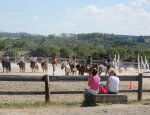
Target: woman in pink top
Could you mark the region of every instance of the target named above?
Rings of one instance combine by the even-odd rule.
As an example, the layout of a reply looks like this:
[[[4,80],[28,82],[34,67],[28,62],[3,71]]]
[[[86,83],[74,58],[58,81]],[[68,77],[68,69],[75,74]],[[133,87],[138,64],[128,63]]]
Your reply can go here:
[[[92,71],[92,75],[89,76],[88,81],[88,87],[90,88],[86,89],[87,91],[87,93],[89,93],[93,95],[97,95],[99,92],[99,88],[100,78],[97,73],[98,73],[96,68],[95,67]]]

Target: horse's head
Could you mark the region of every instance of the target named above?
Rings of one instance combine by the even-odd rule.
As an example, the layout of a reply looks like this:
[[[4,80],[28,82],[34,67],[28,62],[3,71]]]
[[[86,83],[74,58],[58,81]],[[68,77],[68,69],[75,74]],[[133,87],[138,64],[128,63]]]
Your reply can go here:
[[[112,62],[110,62],[110,66],[114,68],[115,68],[115,64],[112,60]]]
[[[80,64],[77,64],[76,67],[78,71],[79,71],[79,70],[81,66]]]

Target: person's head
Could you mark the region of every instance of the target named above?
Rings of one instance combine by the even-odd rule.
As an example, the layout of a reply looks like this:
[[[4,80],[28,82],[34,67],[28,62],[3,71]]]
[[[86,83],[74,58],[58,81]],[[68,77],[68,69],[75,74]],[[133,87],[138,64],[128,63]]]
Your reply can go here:
[[[112,70],[109,72],[109,76],[116,76],[117,75],[115,71],[113,70]]]
[[[21,53],[21,56],[23,56],[23,53]]]
[[[91,57],[92,56],[88,56],[89,60]]]
[[[8,53],[6,53],[5,56],[8,56]]]
[[[70,58],[70,56],[65,57],[68,58]]]
[[[92,75],[97,75],[98,72],[96,68],[93,68],[92,73]]]

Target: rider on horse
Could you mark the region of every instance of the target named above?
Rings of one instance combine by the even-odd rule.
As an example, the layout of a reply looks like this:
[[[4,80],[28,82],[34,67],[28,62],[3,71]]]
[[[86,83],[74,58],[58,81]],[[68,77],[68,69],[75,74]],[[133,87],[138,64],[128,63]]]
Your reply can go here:
[[[92,60],[91,56],[88,56],[87,60],[86,61],[86,65],[89,67],[93,66],[92,65]]]
[[[8,54],[6,53],[3,59],[4,61],[9,62],[10,62]]]
[[[18,62],[18,64],[22,62],[23,64],[24,62],[24,58],[23,53],[22,53]]]
[[[106,55],[104,58],[104,66],[108,67],[107,68],[108,71],[110,67],[110,63],[112,60],[110,55]]]
[[[37,62],[37,58],[34,54],[33,57],[30,57],[30,62],[31,64],[34,63],[36,64]],[[30,66],[31,68],[31,65]]]
[[[71,61],[70,56],[65,57],[67,58],[67,64],[71,65]]]

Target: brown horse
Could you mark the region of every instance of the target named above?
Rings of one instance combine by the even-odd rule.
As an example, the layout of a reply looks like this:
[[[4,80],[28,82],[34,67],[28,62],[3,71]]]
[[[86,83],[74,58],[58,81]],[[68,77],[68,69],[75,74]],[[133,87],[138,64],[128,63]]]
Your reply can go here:
[[[76,66],[79,72],[80,73],[78,74],[83,76],[85,72],[86,73],[90,74],[93,68],[96,68],[98,71],[98,67],[99,68],[97,63],[92,63],[90,66],[85,64],[81,65],[77,64],[79,65]]]
[[[41,68],[44,70],[42,71],[47,73],[48,71],[48,61],[49,60],[45,59],[41,62]]]
[[[3,73],[5,68],[6,68],[6,71],[7,73],[11,71],[11,63],[4,60],[2,60]]]
[[[16,64],[19,65],[20,71],[21,72],[25,72],[25,62],[21,61]]]
[[[31,65],[30,65],[32,72],[38,72],[39,69],[38,64],[34,62],[30,62]]]
[[[90,73],[92,69],[92,68],[86,65],[87,64],[79,65],[78,63],[77,68],[79,72],[80,73],[78,74],[83,76],[85,72],[86,73],[90,74]]]

